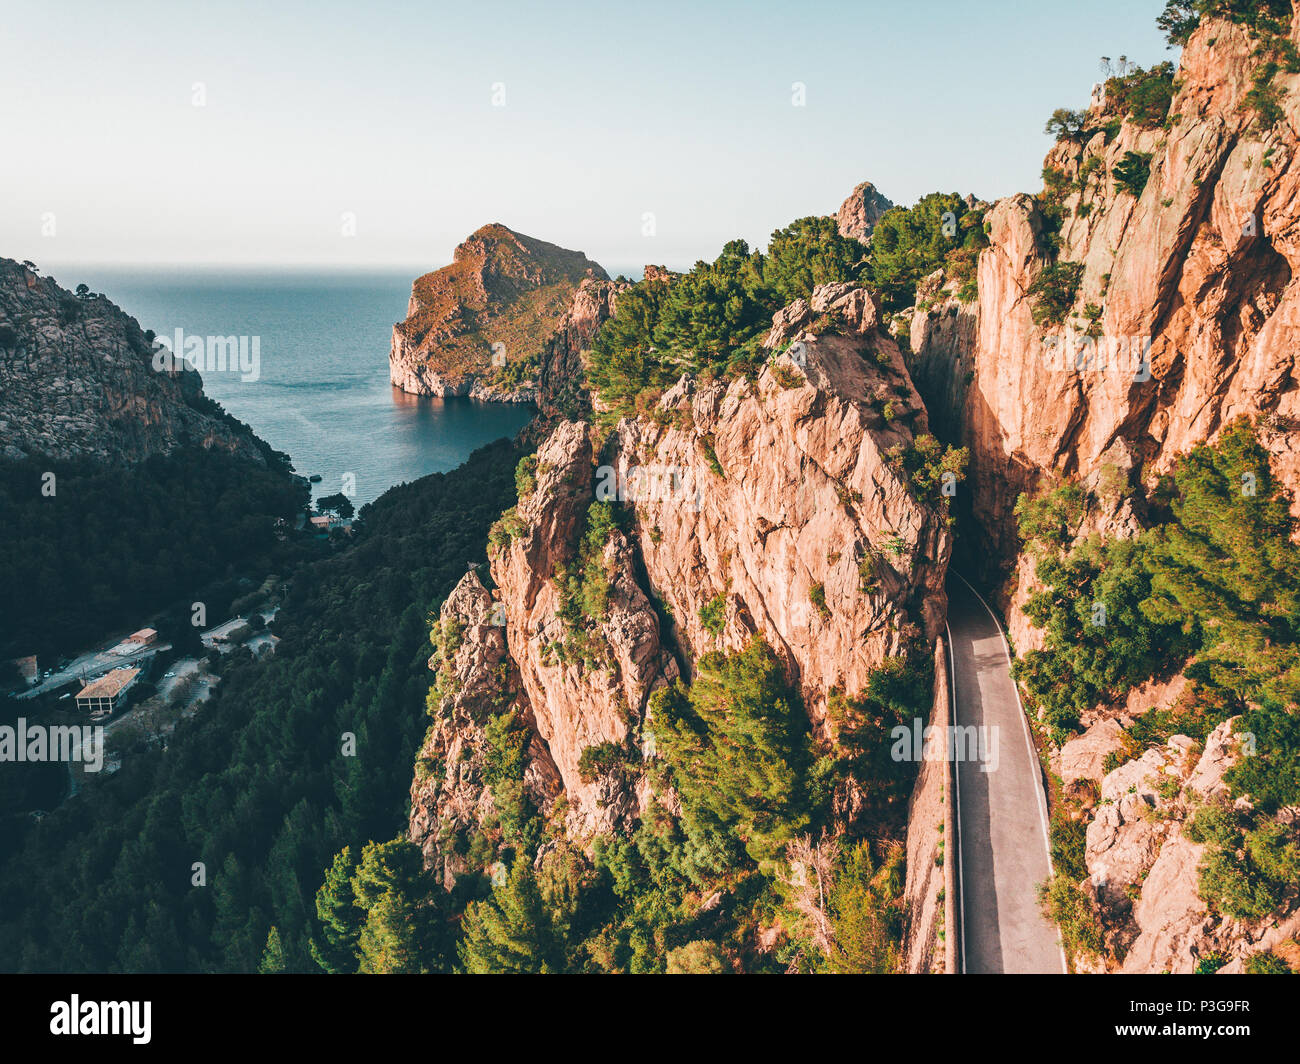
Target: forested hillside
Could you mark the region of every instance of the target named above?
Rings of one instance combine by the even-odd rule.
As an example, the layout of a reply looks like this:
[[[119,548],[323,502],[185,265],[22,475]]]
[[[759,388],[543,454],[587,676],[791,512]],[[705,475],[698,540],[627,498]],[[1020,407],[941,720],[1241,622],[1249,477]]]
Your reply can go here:
[[[394,836],[403,826],[411,761],[424,727],[428,617],[473,559],[482,559],[488,524],[513,501],[517,451],[504,441],[478,451],[462,468],[393,489],[361,512],[357,543],[335,556],[308,564],[295,574],[275,630],[283,638],[274,656],[263,662],[231,660],[203,713],[179,726],[167,749],[129,758],[120,772],[93,785],[28,830],[23,846],[0,870],[0,966],[9,971],[256,971],[275,924],[276,956],[292,970],[319,970],[310,955],[312,899],[333,854],[345,845]],[[197,862],[203,865],[207,885],[195,885]]]
[[[84,650],[114,631],[138,627],[159,610],[181,602],[188,626],[190,602],[205,601],[216,619],[221,594],[208,586],[234,573],[260,579],[302,553],[302,544],[276,540],[274,522],[280,518],[289,528],[310,497],[306,483],[290,475],[286,465],[259,466],[226,453],[190,447],[169,455],[153,455],[132,466],[110,466],[84,459],[0,462],[0,513],[5,514],[5,533],[0,539],[0,573],[4,574],[8,604],[0,614],[0,659],[31,654],[45,657]]]

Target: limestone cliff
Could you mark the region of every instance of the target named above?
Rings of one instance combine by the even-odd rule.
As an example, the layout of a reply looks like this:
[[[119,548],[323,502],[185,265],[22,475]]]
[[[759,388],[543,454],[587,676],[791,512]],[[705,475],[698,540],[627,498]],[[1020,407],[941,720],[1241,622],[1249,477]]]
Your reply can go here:
[[[84,292],[77,296],[23,264],[0,257],[0,454],[9,459],[43,455],[111,462],[132,462],[187,446],[221,449],[264,465],[267,446],[203,395],[201,377],[180,360],[174,369],[156,369],[154,348],[136,321],[103,296]]]
[[[655,418],[622,421],[612,466],[618,482],[635,488],[640,473],[645,499],[635,499],[637,539],[648,577],[674,619],[675,636],[688,661],[711,649],[739,650],[756,633],[789,659],[814,718],[822,718],[831,689],[856,696],[873,668],[918,632],[933,641],[946,610],[943,586],[951,541],[936,500],[918,497],[890,453],[905,450],[928,429],[926,415],[893,340],[878,329],[878,305],[869,291],[843,284],[825,286],[778,314],[766,346],[786,352],[751,381],[699,384],[686,377],[661,398]],[[725,604],[724,623],[713,635],[701,621],[701,610],[719,595]],[[654,491],[649,477],[669,469],[679,477],[680,491]],[[815,334],[814,318],[836,315],[842,332]]]
[[[1063,136],[1046,158],[1044,194],[1012,196],[995,204],[984,218],[989,247],[978,257],[978,299],[964,304],[942,275],[927,280],[907,321],[908,360],[938,433],[971,449],[970,477],[963,491],[963,563],[995,588],[1018,653],[1043,646],[1044,634],[1025,617],[1024,606],[1037,585],[1034,564],[1018,540],[1013,508],[1018,496],[1062,477],[1077,477],[1090,492],[1090,505],[1076,536],[1131,537],[1145,526],[1144,498],[1178,458],[1243,415],[1254,417],[1280,483],[1300,500],[1300,377],[1296,355],[1300,331],[1300,160],[1297,156],[1300,76],[1279,69],[1270,82],[1279,108],[1276,122],[1265,120],[1251,96],[1262,61],[1259,41],[1240,25],[1215,19],[1198,28],[1181,54],[1166,121],[1134,121],[1123,104],[1096,92],[1080,133]],[[1183,831],[1190,809],[1221,788],[1222,769],[1238,755],[1226,724],[1201,745],[1181,734],[1135,758],[1124,746],[1124,729],[1144,713],[1170,709],[1183,695],[1182,662],[1170,661],[1168,673],[1119,701],[1083,713],[1084,735],[1049,753],[1069,797],[1081,802],[1089,878],[1083,882],[1102,919],[1108,962],[1078,957],[1079,965],[1138,971],[1191,971],[1199,959],[1222,953],[1238,971],[1245,956],[1294,935],[1300,916],[1293,907],[1253,926],[1211,915],[1197,891],[1202,850]],[[1300,40],[1300,16],[1289,37]]]
[[[1095,477],[1107,466],[1134,484],[1167,470],[1176,458],[1242,414],[1264,418],[1265,441],[1286,486],[1300,487],[1296,345],[1300,290],[1292,276],[1300,259],[1296,119],[1300,103],[1300,75],[1277,74],[1285,120],[1266,130],[1245,100],[1258,59],[1246,30],[1217,20],[1197,31],[1181,56],[1168,122],[1152,129],[1124,120],[1113,137],[1101,128],[1087,139],[1064,137],[1047,157],[1046,170],[1067,191],[1060,205],[1064,220],[1053,249],[1041,200],[1022,194],[997,202],[985,219],[990,246],[979,258],[977,305],[967,308],[949,298],[914,312],[911,357],[924,368],[916,374],[936,424],[971,447],[972,530],[983,542],[970,556],[995,583],[1017,569],[1018,544],[1011,510],[1019,493],[1059,474]],[[1052,264],[1078,264],[1078,282],[1061,324],[1035,320],[1035,284]],[[1150,157],[1149,177],[1138,196],[1120,186],[1115,169],[1129,153]],[[1035,645],[1013,584],[1006,591],[1011,633],[1018,647]],[[1089,126],[1096,129],[1113,117],[1104,99],[1093,102]]]
[[[756,375],[724,383],[683,376],[645,416],[622,419],[602,445],[594,427],[569,420],[553,425],[521,479],[519,502],[494,529],[489,556],[499,628],[483,623],[490,602],[477,577],[468,574],[443,610],[441,628],[457,621],[456,648],[434,658],[440,714],[421,755],[429,767],[413,786],[411,832],[433,862],[446,860],[432,839],[482,815],[489,798],[471,753],[483,745],[478,715],[512,710],[530,725],[529,769],[549,812],[561,811],[568,836],[579,839],[631,827],[652,799],[642,759],[654,756],[646,724],[650,694],[683,675],[710,649],[737,650],[758,634],[775,649],[801,692],[821,743],[834,741],[825,718],[831,691],[858,697],[873,670],[912,641],[935,637],[944,616],[943,578],[951,545],[945,506],[911,482],[904,456],[929,426],[896,344],[879,326],[877,301],[869,291],[844,284],[822,287],[776,315],[767,343],[773,357]],[[598,612],[574,616],[574,574],[596,566],[607,586]],[[595,503],[608,503],[623,516],[594,543],[588,533]],[[837,795],[839,816],[855,817],[861,796]],[[589,750],[618,752],[595,768]],[[558,778],[560,805],[540,782]]]
[[[597,562],[608,578],[608,591],[604,613],[590,618],[596,629],[591,633],[578,632],[565,619],[563,582],[574,563],[593,495],[594,455],[587,425],[562,421],[538,450],[535,487],[521,498],[514,514],[507,517],[502,536],[489,549],[492,576],[500,589],[508,645],[536,715],[538,732],[559,770],[572,811],[571,828],[578,836],[624,824],[639,808],[629,780],[605,774],[594,779],[580,769],[583,750],[605,743],[639,748],[637,732],[652,690],[678,676],[677,663],[662,638],[659,621],[646,590],[639,581],[634,546],[621,530],[612,530]]]
[[[598,320],[600,303],[609,301],[609,282],[604,270],[582,254],[525,236],[494,222],[479,229],[455,249],[452,264],[415,279],[406,319],[393,327],[389,375],[394,385],[417,395],[467,396],[500,401],[535,402],[545,378],[547,353],[557,335],[564,333],[566,346]]]
[[[517,714],[519,724],[530,731],[524,785],[529,798],[547,816],[559,791],[559,776],[535,728],[531,707],[520,686],[518,671],[507,654],[505,630],[479,577],[471,570],[440,608],[437,650],[429,665],[438,671],[438,683],[430,695],[432,722],[419,754],[411,792],[410,837],[421,847],[427,864],[448,889],[467,865],[465,856],[448,844],[456,831],[475,830],[497,812],[485,775],[485,763],[491,749],[486,725],[501,714]]]

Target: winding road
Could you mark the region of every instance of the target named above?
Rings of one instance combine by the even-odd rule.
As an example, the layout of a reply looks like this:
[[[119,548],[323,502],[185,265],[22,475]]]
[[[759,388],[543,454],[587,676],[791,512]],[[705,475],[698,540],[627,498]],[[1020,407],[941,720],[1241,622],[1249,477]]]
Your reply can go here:
[[[1051,876],[1046,806],[1041,771],[1010,671],[1011,659],[999,622],[972,587],[955,572],[949,582],[948,639],[955,725],[982,736],[988,745],[957,759],[956,769],[960,946],[960,970],[964,973],[1064,973],[1067,967],[1056,929],[1041,915],[1036,888]]]

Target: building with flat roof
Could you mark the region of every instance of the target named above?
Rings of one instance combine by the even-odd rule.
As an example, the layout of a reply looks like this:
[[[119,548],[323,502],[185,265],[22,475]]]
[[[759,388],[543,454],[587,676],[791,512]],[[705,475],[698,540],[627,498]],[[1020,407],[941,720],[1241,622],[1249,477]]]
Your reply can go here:
[[[94,716],[103,716],[110,715],[126,702],[128,693],[142,671],[138,668],[117,668],[86,685],[76,696],[77,710],[87,712]]]
[[[157,630],[150,628],[144,628],[131,634],[114,647],[110,652],[118,656],[131,656],[156,643],[158,636]]]

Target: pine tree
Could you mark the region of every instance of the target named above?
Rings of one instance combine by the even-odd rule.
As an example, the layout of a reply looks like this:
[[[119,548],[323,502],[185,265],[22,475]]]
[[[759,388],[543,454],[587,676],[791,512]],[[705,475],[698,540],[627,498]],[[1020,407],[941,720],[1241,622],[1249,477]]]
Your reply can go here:
[[[312,956],[320,967],[331,974],[355,972],[357,965],[357,945],[363,918],[356,908],[356,899],[351,880],[356,871],[356,863],[350,847],[345,847],[335,857],[316,896],[315,905],[322,932],[321,939],[313,938],[311,945]]]
[[[358,972],[362,974],[418,974],[426,970],[423,965],[418,915],[400,894],[389,891],[380,896],[369,909],[358,942],[359,965]]]
[[[433,907],[432,884],[424,875],[420,850],[404,837],[383,843],[367,842],[351,882],[356,907],[366,912],[358,940],[359,972],[373,974],[426,972],[440,967],[432,930],[436,912]]]
[[[653,731],[682,801],[684,825],[694,844],[712,838],[715,849],[728,837],[739,837],[753,860],[771,859],[810,822],[803,800],[808,766],[807,718],[794,692],[789,687],[774,652],[761,640],[755,638],[743,652],[728,656],[712,652],[699,660],[697,678],[688,692],[681,684],[656,694],[652,709]],[[718,857],[730,864],[723,849]]]
[[[889,974],[898,971],[898,944],[901,940],[902,921],[898,900],[902,893],[903,853],[897,844],[888,849],[879,868],[873,861],[869,842],[862,841],[844,854],[837,871],[830,901],[834,940],[828,955],[828,970],[841,974]]]
[[[1215,446],[1200,445],[1181,461],[1175,472],[1176,494],[1171,503],[1174,519],[1155,539],[1151,598],[1143,608],[1158,620],[1178,619],[1201,637],[1202,649],[1198,666],[1214,683],[1247,698],[1266,691],[1283,701],[1295,702],[1300,688],[1295,649],[1300,640],[1300,551],[1291,539],[1295,527],[1287,500],[1272,476],[1268,454],[1256,439],[1250,423],[1242,419],[1223,432]]]
[[[516,861],[505,882],[495,887],[490,897],[467,907],[463,922],[464,937],[458,947],[461,961],[470,974],[507,973],[544,973],[565,971],[563,947],[532,867],[523,855]]]
[[[273,924],[268,934],[267,941],[258,968],[260,974],[281,974],[285,972],[287,967],[285,953],[278,928]]]

